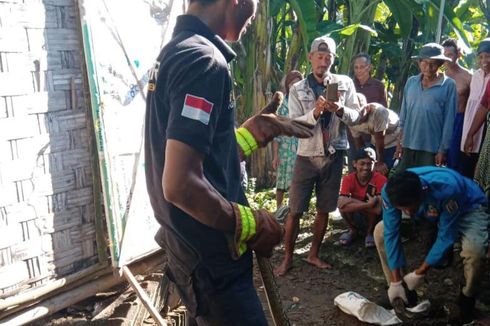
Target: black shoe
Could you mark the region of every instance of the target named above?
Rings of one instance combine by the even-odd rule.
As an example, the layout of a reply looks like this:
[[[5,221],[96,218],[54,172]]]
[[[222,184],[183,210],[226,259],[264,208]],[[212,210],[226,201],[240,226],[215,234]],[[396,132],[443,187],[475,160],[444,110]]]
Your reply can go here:
[[[458,300],[458,305],[460,309],[462,323],[466,324],[471,322],[474,318],[475,302],[475,298],[465,296],[463,293],[460,293]]]

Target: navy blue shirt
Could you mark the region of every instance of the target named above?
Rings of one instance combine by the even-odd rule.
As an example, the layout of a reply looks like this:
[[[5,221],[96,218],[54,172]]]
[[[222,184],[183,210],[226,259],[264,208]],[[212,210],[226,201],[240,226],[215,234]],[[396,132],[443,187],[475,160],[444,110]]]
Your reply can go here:
[[[247,204],[244,192],[240,182],[240,172],[239,157],[234,129],[235,113],[230,101],[231,81],[228,64],[236,55],[231,48],[195,16],[184,15],[178,17],[172,40],[162,49],[150,79],[147,100],[145,136],[145,152],[147,188],[156,219],[162,226],[160,234],[167,250],[172,255],[180,260],[186,270],[192,271],[199,261],[207,265],[212,274],[218,277],[243,268],[251,262],[250,251],[237,261],[233,261],[229,252],[225,233],[202,224],[164,199],[162,185],[162,175],[165,162],[166,139],[172,139],[185,143],[204,155],[203,168],[205,177],[220,194],[230,201]]]

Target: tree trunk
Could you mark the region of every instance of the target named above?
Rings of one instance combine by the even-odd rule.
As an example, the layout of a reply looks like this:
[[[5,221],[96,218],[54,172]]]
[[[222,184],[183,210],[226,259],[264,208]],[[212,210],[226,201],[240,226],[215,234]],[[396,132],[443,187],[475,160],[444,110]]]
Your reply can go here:
[[[271,17],[269,17],[269,0],[264,0],[259,3],[259,8],[255,19],[254,42],[249,42],[255,47],[255,51],[248,51],[248,57],[254,57],[253,63],[249,62],[248,68],[253,69],[253,73],[247,76],[253,76],[252,93],[247,97],[251,98],[252,112],[254,114],[260,111],[272,97],[271,88],[271,34],[272,26]],[[268,146],[264,149],[261,149],[252,154],[250,161],[251,177],[256,178],[256,187],[259,189],[270,186],[271,182],[271,177],[269,174],[272,158],[270,146]]]
[[[390,108],[398,113],[401,109],[401,105],[403,96],[403,90],[408,77],[409,72],[412,61],[411,57],[414,49],[415,44],[414,40],[418,32],[419,24],[417,20],[413,16],[413,25],[412,30],[409,37],[403,42],[402,52],[404,55],[401,66],[399,77],[395,84],[394,94],[392,100],[390,104]]]
[[[348,74],[351,69],[351,61],[353,56],[361,52],[367,52],[370,42],[371,36],[369,32],[361,29],[358,29],[350,36],[346,40],[344,49],[340,58],[340,62],[338,72],[341,73]],[[351,0],[349,3],[348,17],[343,18],[351,24],[355,24],[360,23],[371,27],[373,24],[377,6],[380,1],[358,0]]]

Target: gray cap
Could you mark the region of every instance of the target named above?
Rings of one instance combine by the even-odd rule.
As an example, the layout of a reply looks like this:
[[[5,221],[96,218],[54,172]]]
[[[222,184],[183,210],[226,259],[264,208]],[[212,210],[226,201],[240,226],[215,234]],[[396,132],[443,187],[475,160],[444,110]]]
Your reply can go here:
[[[415,56],[412,56],[412,59],[430,59],[448,61],[452,61],[452,60],[444,55],[444,48],[440,45],[436,43],[427,43],[419,50],[419,54]]]
[[[314,39],[311,44],[310,53],[315,52],[326,52],[331,53],[335,55],[336,53],[336,45],[335,41],[331,38],[327,36],[321,36]]]
[[[490,53],[490,38],[486,38],[480,42],[477,49],[477,54],[484,52]]]

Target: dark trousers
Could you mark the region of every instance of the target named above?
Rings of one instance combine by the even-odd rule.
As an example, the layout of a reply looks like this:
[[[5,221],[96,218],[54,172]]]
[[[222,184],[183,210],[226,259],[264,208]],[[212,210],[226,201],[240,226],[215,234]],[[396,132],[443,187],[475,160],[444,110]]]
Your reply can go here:
[[[251,325],[266,326],[267,323],[263,309],[254,287],[253,281],[252,268],[244,270],[239,274],[232,277],[224,277],[220,279],[213,279],[206,268],[200,263],[191,276],[186,276],[177,266],[169,264],[169,279],[175,283],[178,292],[189,313],[187,320],[188,325],[210,326],[213,325],[232,325],[246,326]]]

